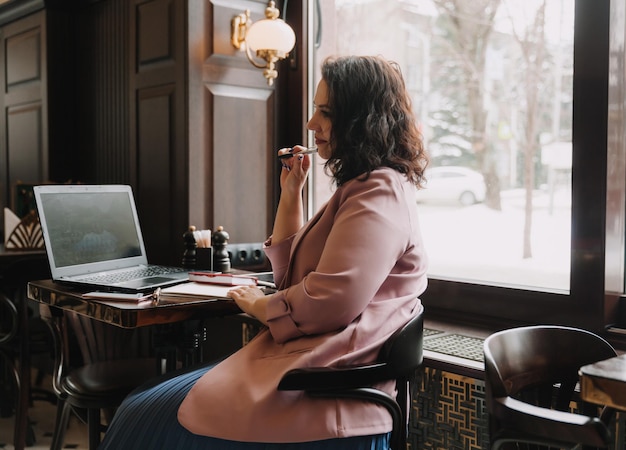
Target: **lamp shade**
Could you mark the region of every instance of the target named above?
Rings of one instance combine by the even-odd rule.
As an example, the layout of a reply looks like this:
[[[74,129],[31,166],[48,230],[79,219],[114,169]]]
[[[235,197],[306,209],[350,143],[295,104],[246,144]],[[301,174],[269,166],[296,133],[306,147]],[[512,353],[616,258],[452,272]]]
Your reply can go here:
[[[246,34],[245,40],[250,50],[254,51],[261,50],[276,50],[285,54],[291,51],[295,44],[295,34],[292,28],[281,19],[263,19],[255,22],[251,25]]]

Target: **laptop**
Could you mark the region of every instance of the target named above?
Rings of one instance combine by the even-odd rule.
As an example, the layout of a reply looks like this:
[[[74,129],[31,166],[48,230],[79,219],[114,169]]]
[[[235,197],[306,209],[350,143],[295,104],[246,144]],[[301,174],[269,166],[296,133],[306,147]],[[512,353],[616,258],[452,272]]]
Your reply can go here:
[[[144,292],[187,281],[188,275],[187,269],[148,264],[144,243],[131,187],[126,185],[42,185],[33,187],[34,194],[53,281],[100,290],[126,292]]]

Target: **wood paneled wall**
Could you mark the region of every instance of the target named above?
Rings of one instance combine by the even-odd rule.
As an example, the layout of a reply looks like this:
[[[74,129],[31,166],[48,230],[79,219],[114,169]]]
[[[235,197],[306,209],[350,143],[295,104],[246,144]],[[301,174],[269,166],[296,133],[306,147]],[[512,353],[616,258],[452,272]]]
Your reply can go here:
[[[243,53],[236,50],[230,43],[231,18],[250,7],[253,21],[263,17],[266,1],[252,2],[215,0],[201,4],[195,2],[189,14],[190,29],[194,32],[189,44],[190,66],[190,98],[190,221],[196,226],[211,228],[222,225],[229,233],[233,242],[257,242],[265,240],[271,227],[274,211],[272,192],[276,175],[276,151],[275,124],[276,102],[275,87],[268,86],[261,72],[250,64]],[[209,33],[205,37],[196,31],[204,29]]]
[[[117,183],[132,184],[130,144],[131,134],[129,116],[129,8],[127,0],[110,0],[83,7],[72,12],[72,24],[75,28],[74,37],[75,90],[77,94],[77,132],[81,163],[81,176],[77,179],[86,183]]]
[[[131,166],[140,217],[146,230],[146,245],[150,259],[161,263],[180,264],[184,247],[182,237],[188,226],[187,176],[186,95],[186,50],[187,37],[185,1],[176,0],[132,0],[130,10],[130,66],[129,71],[131,140],[130,144]]]
[[[0,27],[3,43],[1,53],[7,79],[0,78],[5,90],[0,101],[9,129],[0,131],[6,138],[0,145],[0,157],[12,165],[3,164],[0,173],[2,186],[10,186],[17,178],[34,183],[46,182],[121,183],[133,186],[150,261],[163,264],[179,264],[183,250],[182,235],[189,225],[213,229],[222,224],[234,242],[262,242],[271,231],[277,198],[279,165],[275,155],[278,148],[303,142],[303,67],[292,70],[288,61],[279,63],[279,77],[274,86],[268,86],[261,72],[230,44],[230,19],[250,7],[253,20],[263,18],[267,0],[74,0],[48,3],[42,10]],[[297,17],[291,24],[297,29],[303,21],[302,6],[289,7]],[[279,117],[292,126],[280,126]],[[2,197],[4,204],[9,200],[6,191]]]
[[[221,225],[230,233],[232,242],[259,242],[265,240],[271,231],[279,189],[279,164],[275,155],[279,148],[305,142],[304,117],[306,71],[303,32],[304,15],[302,1],[290,4],[288,21],[298,35],[297,52],[299,57],[291,61],[286,60],[278,63],[279,76],[272,87],[268,85],[260,70],[252,66],[243,52],[237,50],[230,44],[230,24],[234,16],[250,8],[252,21],[263,18],[267,1],[215,0],[204,2],[189,2],[189,127],[190,171],[189,175],[190,221],[194,225],[212,228]],[[282,2],[277,2],[278,8],[282,7]]]
[[[1,159],[0,176],[2,195],[2,207],[11,205],[12,188],[17,182],[28,183],[37,183],[48,178],[47,93],[46,36],[45,13],[40,11],[19,22],[6,25],[2,29],[0,48],[0,59],[3,69],[0,75],[0,82],[2,86],[0,124],[0,155]]]

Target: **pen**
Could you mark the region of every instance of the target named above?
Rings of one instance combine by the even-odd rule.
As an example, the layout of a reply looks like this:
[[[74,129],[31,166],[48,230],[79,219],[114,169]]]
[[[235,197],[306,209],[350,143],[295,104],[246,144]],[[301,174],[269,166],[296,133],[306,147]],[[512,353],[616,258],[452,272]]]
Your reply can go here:
[[[318,151],[317,147],[310,147],[300,152],[294,153],[290,152],[282,154],[277,157],[280,159],[288,159],[296,155],[300,155],[311,154],[315,153]]]

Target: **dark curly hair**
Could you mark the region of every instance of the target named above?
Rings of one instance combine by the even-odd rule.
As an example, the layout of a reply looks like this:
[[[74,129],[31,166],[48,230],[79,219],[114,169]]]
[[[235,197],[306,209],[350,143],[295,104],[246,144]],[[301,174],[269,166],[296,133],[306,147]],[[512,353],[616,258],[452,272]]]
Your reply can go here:
[[[382,167],[390,167],[406,175],[409,180],[420,188],[423,181],[423,173],[428,161],[423,142],[399,66],[380,57],[370,56],[327,57],[322,66],[321,74],[328,87],[328,101],[332,130],[330,138],[333,150],[332,154],[325,164],[325,170],[330,173],[338,186],[362,174],[366,179],[372,170]]]

